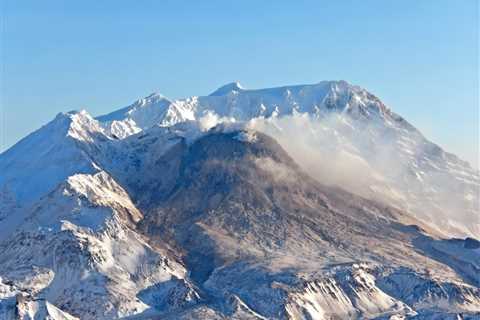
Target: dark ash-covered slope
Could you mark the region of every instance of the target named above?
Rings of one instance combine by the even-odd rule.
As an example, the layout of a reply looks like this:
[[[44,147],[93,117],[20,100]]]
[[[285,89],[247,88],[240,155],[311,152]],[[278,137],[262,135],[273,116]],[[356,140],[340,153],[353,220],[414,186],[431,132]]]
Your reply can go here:
[[[209,306],[228,314],[228,297],[236,296],[257,314],[268,318],[305,317],[321,318],[318,314],[330,314],[338,306],[340,315],[356,318],[367,314],[372,317],[390,313],[414,315],[415,306],[405,304],[386,288],[384,292],[376,286],[375,277],[382,284],[399,270],[404,270],[407,278],[420,284],[433,274],[440,283],[449,283],[461,280],[457,274],[446,265],[426,256],[414,246],[415,240],[425,236],[427,227],[398,210],[351,194],[337,188],[326,187],[302,172],[285,151],[271,138],[258,132],[246,131],[222,132],[215,130],[189,145],[180,141],[174,154],[168,153],[158,160],[159,167],[173,161],[177,170],[168,187],[163,186],[158,194],[153,188],[148,191],[149,205],[144,207],[145,218],[141,223],[141,228],[153,241],[167,242],[181,251],[193,279],[213,303]],[[447,306],[460,305],[459,310],[469,310],[462,299],[480,294],[477,288],[460,286],[458,291],[445,293],[446,297],[424,296],[419,295],[412,300],[428,299],[421,310],[429,310],[440,299],[447,299]],[[305,296],[302,287],[307,285],[312,280],[313,286],[331,282],[333,292],[327,300],[322,291]],[[316,304],[312,311],[304,304]],[[370,304],[362,305],[364,299],[371,300]],[[478,297],[471,301],[475,304],[479,302]]]

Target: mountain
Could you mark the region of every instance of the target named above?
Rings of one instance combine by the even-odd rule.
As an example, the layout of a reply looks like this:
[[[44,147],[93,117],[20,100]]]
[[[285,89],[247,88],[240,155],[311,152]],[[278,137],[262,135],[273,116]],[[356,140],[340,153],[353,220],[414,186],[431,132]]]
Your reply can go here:
[[[365,90],[342,81],[249,91],[237,83],[227,84],[209,95],[172,101],[156,93],[110,114],[93,119],[85,110],[63,113],[0,155],[0,319],[389,319],[474,319],[480,317],[480,243],[478,239],[478,174],[466,163],[427,140],[414,127]]]
[[[413,126],[400,116],[394,113],[375,96],[364,89],[351,85],[344,81],[325,81],[312,85],[302,85],[256,90],[246,90],[238,83],[227,84],[208,96],[169,101],[158,93],[138,101],[131,106],[98,118],[107,133],[121,138],[156,125],[167,127],[197,119],[206,130],[221,122],[249,122],[252,128],[271,135],[308,171],[317,179],[372,199],[379,199],[409,212],[418,218],[435,225],[443,232],[451,236],[471,236],[480,237],[479,198],[480,175],[469,164],[429,141]]]

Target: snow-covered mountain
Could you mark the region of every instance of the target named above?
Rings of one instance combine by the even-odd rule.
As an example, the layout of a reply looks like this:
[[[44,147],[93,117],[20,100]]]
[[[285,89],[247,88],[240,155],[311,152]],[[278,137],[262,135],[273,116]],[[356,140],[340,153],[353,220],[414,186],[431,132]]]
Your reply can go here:
[[[253,129],[262,131],[276,138],[287,151],[308,171],[318,179],[370,198],[379,199],[408,211],[420,218],[436,225],[445,233],[456,236],[470,235],[480,237],[479,197],[480,175],[469,164],[429,141],[415,128],[403,118],[390,110],[376,96],[357,86],[353,86],[344,81],[326,81],[311,85],[302,85],[256,90],[246,90],[238,83],[227,84],[208,96],[174,100],[169,100],[159,94],[153,94],[136,102],[130,106],[98,118],[107,133],[111,136],[122,138],[157,125],[164,127],[197,119],[201,126],[208,129],[220,122],[248,122]]]
[[[316,84],[246,91],[237,83],[227,84],[209,95],[172,101],[156,93],[108,115],[92,118],[86,111],[63,113],[0,155],[0,319],[374,319],[473,319],[480,316],[480,246],[479,195],[479,175],[468,164],[425,139],[420,132],[367,91],[342,81],[327,81]],[[468,239],[449,239],[453,234]]]

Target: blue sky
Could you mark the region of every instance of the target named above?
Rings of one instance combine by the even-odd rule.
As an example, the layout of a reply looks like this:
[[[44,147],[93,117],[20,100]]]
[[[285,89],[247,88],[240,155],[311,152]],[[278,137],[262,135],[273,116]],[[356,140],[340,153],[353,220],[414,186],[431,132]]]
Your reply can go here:
[[[477,0],[323,1],[161,1],[146,0],[30,1],[2,0],[2,7],[2,124],[1,151],[7,148],[24,136],[52,119],[57,112],[85,108],[93,115],[108,113],[156,90],[171,98],[208,94],[224,83],[238,80],[246,88],[255,88],[343,79],[366,88],[381,98],[388,105],[420,129],[428,138],[472,163],[478,163],[479,135],[479,84],[478,75],[479,9]]]

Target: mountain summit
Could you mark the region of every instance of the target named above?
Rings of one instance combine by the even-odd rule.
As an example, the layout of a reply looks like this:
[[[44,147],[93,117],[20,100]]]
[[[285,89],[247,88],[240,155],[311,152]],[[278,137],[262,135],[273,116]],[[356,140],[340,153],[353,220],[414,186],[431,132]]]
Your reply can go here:
[[[93,119],[86,111],[63,113],[0,155],[0,319],[377,319],[474,319],[480,315],[480,250],[476,239],[480,238],[479,204],[479,174],[465,162],[429,141],[417,129],[366,90],[343,81],[323,81],[315,84],[251,90],[231,82],[209,95],[173,100],[154,93],[114,112]]]
[[[229,83],[219,88],[209,95],[212,96],[220,96],[235,92],[239,92],[244,89],[238,81],[230,83]]]

